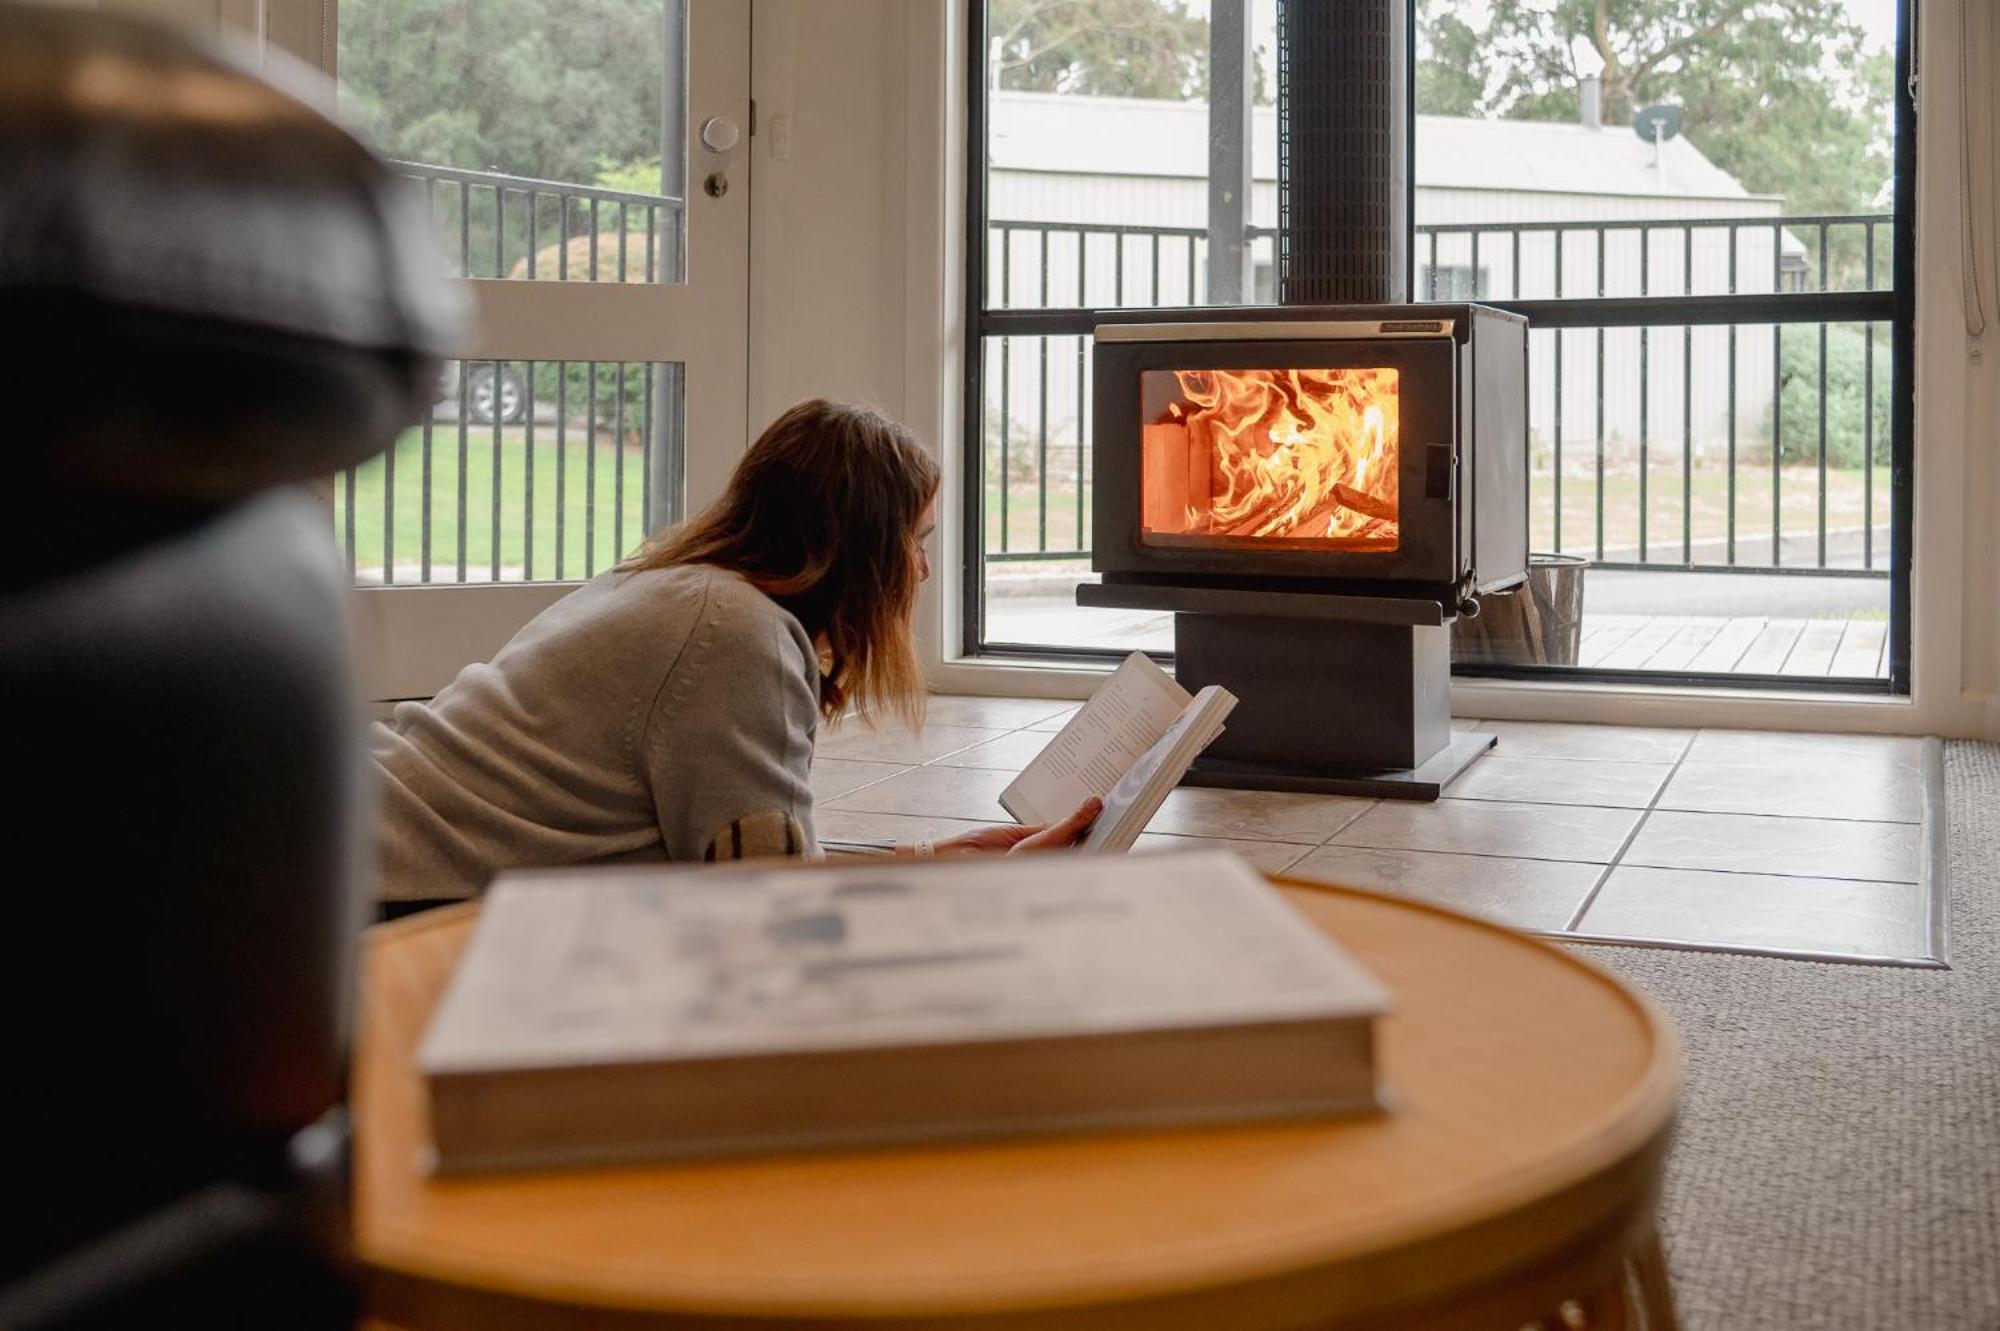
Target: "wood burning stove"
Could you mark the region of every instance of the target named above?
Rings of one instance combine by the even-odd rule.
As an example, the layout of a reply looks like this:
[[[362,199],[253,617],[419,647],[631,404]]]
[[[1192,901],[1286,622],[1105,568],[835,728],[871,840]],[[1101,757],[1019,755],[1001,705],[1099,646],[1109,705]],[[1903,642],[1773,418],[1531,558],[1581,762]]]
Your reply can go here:
[[[1226,321],[1110,322],[1095,330],[1094,565],[1108,580],[1242,575],[1299,589],[1427,596],[1452,602],[1517,585],[1526,575],[1525,319],[1486,307],[1459,304],[1229,310]]]
[[[1243,699],[1224,734],[1190,774],[1194,783],[1431,798],[1492,740],[1450,736],[1448,623],[1459,614],[1477,614],[1477,595],[1517,586],[1527,573],[1526,321],[1482,305],[1430,304],[1237,309],[1191,319],[1186,312],[1120,312],[1095,330],[1093,560],[1103,582],[1078,588],[1080,603],[1175,611],[1177,674],[1188,688],[1221,682]]]

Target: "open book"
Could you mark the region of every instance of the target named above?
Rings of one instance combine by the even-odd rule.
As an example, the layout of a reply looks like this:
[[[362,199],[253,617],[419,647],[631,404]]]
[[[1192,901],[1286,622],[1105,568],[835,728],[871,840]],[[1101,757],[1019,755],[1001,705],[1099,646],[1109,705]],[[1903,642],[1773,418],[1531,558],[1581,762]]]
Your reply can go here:
[[[1238,698],[1220,685],[1208,686],[1192,697],[1146,655],[1133,652],[1000,797],[1000,804],[1022,825],[1044,825],[1064,819],[1089,797],[1101,797],[1105,807],[1081,846],[1085,850],[1122,851],[1130,848],[1198,754],[1219,735]]]

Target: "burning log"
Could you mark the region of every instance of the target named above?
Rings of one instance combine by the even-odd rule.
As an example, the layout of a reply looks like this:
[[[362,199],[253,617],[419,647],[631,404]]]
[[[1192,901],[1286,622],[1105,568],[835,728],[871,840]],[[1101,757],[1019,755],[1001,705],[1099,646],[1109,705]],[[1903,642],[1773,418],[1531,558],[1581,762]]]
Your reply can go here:
[[[1353,510],[1377,518],[1392,522],[1398,519],[1398,507],[1395,500],[1367,494],[1341,483],[1333,485],[1333,493],[1340,503]]]
[[[1143,529],[1150,532],[1171,533],[1202,530],[1207,524],[1212,501],[1208,450],[1196,446],[1189,426],[1175,421],[1142,426],[1142,507]]]
[[[1187,426],[1178,423],[1146,424],[1142,429],[1142,514],[1144,531],[1172,533],[1189,529],[1189,443]]]

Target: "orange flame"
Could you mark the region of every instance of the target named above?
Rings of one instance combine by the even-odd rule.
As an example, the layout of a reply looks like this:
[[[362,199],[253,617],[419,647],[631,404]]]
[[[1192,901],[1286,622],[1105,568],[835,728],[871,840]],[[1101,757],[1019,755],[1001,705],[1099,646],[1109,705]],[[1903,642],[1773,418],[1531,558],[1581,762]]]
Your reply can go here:
[[[1208,494],[1189,503],[1181,532],[1199,535],[1326,540],[1360,548],[1395,549],[1398,535],[1398,480],[1399,374],[1390,367],[1328,370],[1174,371],[1181,395],[1195,408],[1184,417],[1190,449],[1210,459]]]

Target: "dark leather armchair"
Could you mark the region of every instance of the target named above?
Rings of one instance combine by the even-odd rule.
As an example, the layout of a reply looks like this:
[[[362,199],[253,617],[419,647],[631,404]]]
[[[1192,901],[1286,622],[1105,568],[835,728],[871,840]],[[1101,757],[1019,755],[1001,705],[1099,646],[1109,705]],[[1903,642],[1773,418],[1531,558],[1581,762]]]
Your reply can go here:
[[[462,314],[436,260],[420,205],[355,141],[294,95],[190,40],[115,16],[0,4],[0,482],[0,752],[7,754],[4,963],[0,963],[0,1169],[12,1241],[0,1254],[0,1325],[344,1326],[351,1318],[338,1261],[345,1189],[342,1103],[355,945],[372,896],[369,812],[346,644],[343,577],[325,508],[297,485],[379,453],[422,409]]]

